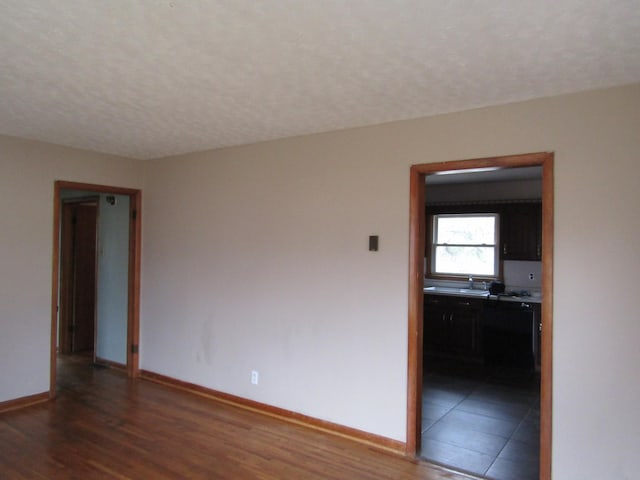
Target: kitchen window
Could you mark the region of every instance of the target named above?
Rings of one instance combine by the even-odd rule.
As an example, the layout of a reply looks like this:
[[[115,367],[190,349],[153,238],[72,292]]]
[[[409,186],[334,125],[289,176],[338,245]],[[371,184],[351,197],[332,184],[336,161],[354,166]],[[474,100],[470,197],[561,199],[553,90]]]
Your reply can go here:
[[[474,276],[492,278],[497,277],[499,270],[499,234],[499,215],[495,213],[482,213],[478,214],[441,214],[433,215],[431,250],[431,275],[465,277]]]

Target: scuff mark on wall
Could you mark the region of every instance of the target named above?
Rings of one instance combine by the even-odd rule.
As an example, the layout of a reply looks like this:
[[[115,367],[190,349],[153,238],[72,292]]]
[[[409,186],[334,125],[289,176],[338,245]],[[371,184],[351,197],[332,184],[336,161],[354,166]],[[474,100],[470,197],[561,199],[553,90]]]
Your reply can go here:
[[[214,350],[213,345],[215,337],[214,328],[214,320],[212,317],[208,317],[202,324],[200,329],[199,346],[196,352],[196,359],[198,363],[204,363],[211,366],[213,363]]]

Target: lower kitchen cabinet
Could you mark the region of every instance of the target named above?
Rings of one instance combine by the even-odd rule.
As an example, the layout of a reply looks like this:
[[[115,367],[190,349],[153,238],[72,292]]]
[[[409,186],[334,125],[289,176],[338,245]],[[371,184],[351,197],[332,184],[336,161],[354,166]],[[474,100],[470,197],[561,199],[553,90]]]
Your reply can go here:
[[[436,356],[491,364],[503,364],[518,367],[540,369],[541,349],[540,304],[527,302],[489,301],[483,299],[432,294],[424,294],[424,345],[423,352],[425,356]]]
[[[532,306],[534,314],[535,329],[534,334],[534,349],[535,367],[538,372],[541,368],[541,345],[542,329],[541,308],[541,304],[533,304]]]
[[[424,335],[425,353],[429,353],[469,358],[480,358],[482,353],[480,336],[481,334],[480,317],[482,309],[482,300],[457,297],[452,297],[436,295],[424,295]]]

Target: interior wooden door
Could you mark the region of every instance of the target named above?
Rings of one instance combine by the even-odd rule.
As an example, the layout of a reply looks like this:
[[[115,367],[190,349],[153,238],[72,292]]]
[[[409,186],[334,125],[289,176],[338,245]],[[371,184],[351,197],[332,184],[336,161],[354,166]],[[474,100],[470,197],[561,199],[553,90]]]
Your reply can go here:
[[[60,324],[60,352],[67,353],[93,352],[95,340],[96,279],[97,223],[97,201],[89,201],[64,203],[62,215],[61,281]]]

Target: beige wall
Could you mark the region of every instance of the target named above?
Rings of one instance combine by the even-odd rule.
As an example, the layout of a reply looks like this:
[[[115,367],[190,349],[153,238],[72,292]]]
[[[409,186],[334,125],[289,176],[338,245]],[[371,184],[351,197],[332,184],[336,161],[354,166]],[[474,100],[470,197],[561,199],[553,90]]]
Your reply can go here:
[[[137,162],[116,157],[36,142],[0,136],[0,385],[0,402],[49,390],[49,381],[51,316],[51,284],[54,180],[64,180],[136,188],[142,187],[142,166]]]
[[[276,141],[141,163],[66,148],[0,137],[0,224],[3,228],[0,246],[0,401],[48,390],[52,208],[53,180],[60,179],[143,188],[143,253],[140,367],[220,390],[404,441],[406,404],[409,165],[418,163],[550,150],[555,152],[556,235],[555,250],[553,465],[555,479],[632,479],[640,469],[640,414],[639,350],[640,326],[634,293],[640,268],[637,239],[640,235],[640,85],[559,97],[373,127]],[[380,252],[367,252],[367,236],[380,234]],[[260,370],[260,385],[250,385],[250,370]]]
[[[554,474],[556,479],[629,478],[638,471],[640,383],[638,379],[640,325],[634,296],[640,265],[636,239],[640,236],[640,86],[544,99],[380,126],[275,141],[148,162],[146,167],[143,264],[141,358],[143,368],[399,440],[405,440],[407,337],[407,287],[409,171],[410,164],[551,150],[555,152],[556,235],[555,254]],[[367,236],[380,234],[380,252],[367,252]],[[250,385],[250,370],[260,371],[260,385]],[[623,288],[603,290],[602,285],[618,285]]]

